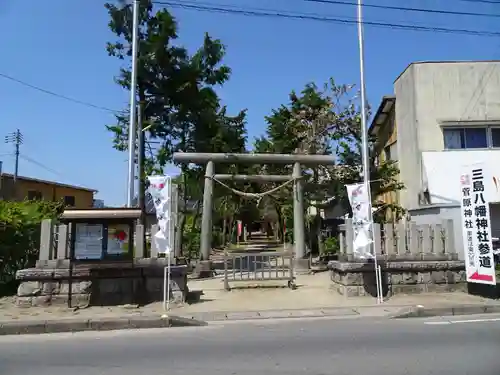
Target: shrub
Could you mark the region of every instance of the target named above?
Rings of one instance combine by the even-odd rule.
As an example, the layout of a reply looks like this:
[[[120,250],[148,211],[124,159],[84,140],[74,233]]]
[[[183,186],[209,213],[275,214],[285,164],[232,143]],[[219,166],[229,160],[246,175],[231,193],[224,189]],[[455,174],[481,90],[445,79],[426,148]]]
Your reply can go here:
[[[338,239],[335,237],[329,237],[324,240],[323,245],[323,253],[326,254],[335,254],[339,252],[340,247]]]
[[[53,218],[57,218],[63,210],[63,204],[43,201],[26,201],[20,202],[4,201],[0,201],[0,296],[11,295],[15,293],[17,288],[17,283],[15,279],[15,273],[21,269],[34,266],[39,254],[40,228],[42,219]]]

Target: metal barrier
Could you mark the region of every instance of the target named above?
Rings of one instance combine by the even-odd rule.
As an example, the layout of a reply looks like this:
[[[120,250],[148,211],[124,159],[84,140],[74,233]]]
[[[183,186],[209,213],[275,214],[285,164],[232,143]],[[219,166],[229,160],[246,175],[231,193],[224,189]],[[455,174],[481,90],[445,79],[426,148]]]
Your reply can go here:
[[[225,252],[224,257],[224,286],[226,290],[231,290],[229,282],[238,282],[273,281],[277,281],[282,280],[286,281],[289,288],[296,289],[293,263],[294,257],[292,252],[271,252],[239,253]]]

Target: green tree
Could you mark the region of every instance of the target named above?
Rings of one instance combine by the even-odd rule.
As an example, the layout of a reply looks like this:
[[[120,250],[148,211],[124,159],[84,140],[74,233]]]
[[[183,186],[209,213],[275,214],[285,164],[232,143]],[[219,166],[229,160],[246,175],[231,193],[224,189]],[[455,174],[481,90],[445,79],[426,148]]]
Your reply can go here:
[[[193,55],[184,48],[173,43],[179,37],[177,23],[169,11],[163,8],[154,10],[152,0],[141,0],[139,19],[139,42],[137,68],[138,81],[135,89],[142,107],[143,131],[148,144],[145,165],[145,174],[162,173],[165,166],[170,163],[174,152],[244,152],[246,137],[246,111],[241,111],[235,116],[228,115],[227,109],[221,102],[215,90],[216,86],[224,84],[229,78],[231,72],[230,68],[222,63],[225,52],[225,48],[221,41],[206,34],[202,45]],[[115,79],[124,89],[130,90],[130,57],[132,53],[132,6],[121,0],[118,5],[108,3],[104,4],[110,17],[109,27],[116,36],[116,40],[107,44],[108,54],[126,62]],[[181,190],[185,200],[200,197],[199,190],[203,185],[204,168],[200,166],[189,167],[181,164],[182,179]],[[125,151],[128,145],[129,116],[126,110],[116,116],[117,123],[107,127],[114,137],[113,143],[116,150]],[[181,218],[181,233],[184,232],[185,219]],[[192,229],[196,231],[197,217],[193,219]]]
[[[191,56],[185,48],[174,45],[173,41],[178,38],[178,28],[174,18],[167,9],[154,10],[151,0],[142,0],[140,4],[139,29],[139,46],[137,68],[138,80],[136,90],[140,101],[143,105],[143,122],[147,139],[156,141],[160,144],[148,154],[148,171],[161,172],[164,166],[172,160],[172,153],[179,151],[209,152],[223,144],[234,146],[234,142],[227,142],[234,134],[232,127],[236,122],[244,127],[245,110],[234,117],[227,116],[226,109],[221,103],[215,91],[215,86],[221,85],[229,79],[231,69],[221,63],[225,53],[225,48],[220,41],[205,34],[203,45]],[[107,48],[109,55],[125,60],[131,56],[132,24],[132,10],[130,5],[121,0],[118,6],[109,3],[105,4],[111,19],[109,26],[112,32],[117,35],[118,40],[108,43]],[[117,115],[117,124],[107,127],[114,134],[114,147],[124,152],[128,145],[128,114],[124,110],[124,114]],[[130,91],[130,65],[128,61],[116,77],[116,83]]]
[[[345,185],[361,182],[361,146],[360,115],[352,85],[339,85],[332,78],[321,88],[309,83],[299,94],[292,92],[289,97],[289,102],[272,111],[271,115],[266,117],[267,129],[265,135],[255,141],[255,152],[295,153],[332,155],[336,163],[332,166],[320,166],[304,170],[305,197],[307,205],[322,208],[340,205],[349,212],[349,205]],[[376,219],[380,221],[385,217],[386,210],[390,209],[398,213],[402,212],[401,207],[381,205],[377,198],[384,192],[401,190],[404,186],[395,179],[399,171],[393,161],[377,166],[374,150],[375,139],[370,139],[370,175],[373,205],[378,208]],[[273,195],[272,203],[281,222],[284,209],[291,211],[291,186],[287,186],[283,191]],[[262,173],[291,174],[291,166],[269,165],[263,168]],[[320,218],[313,218],[313,236],[319,236]]]
[[[40,229],[42,220],[50,218],[56,219],[64,210],[64,202],[29,201],[17,202],[0,200],[0,297],[15,294],[18,284],[14,276],[18,270],[30,267],[34,267],[39,255],[40,237]]]

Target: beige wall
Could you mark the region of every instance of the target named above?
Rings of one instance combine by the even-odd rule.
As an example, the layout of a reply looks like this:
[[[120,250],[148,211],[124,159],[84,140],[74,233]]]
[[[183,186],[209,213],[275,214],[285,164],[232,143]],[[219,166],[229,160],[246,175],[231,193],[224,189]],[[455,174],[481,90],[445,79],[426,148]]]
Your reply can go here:
[[[413,209],[420,207],[419,194],[425,189],[427,184],[422,161],[422,151],[443,151],[444,145],[442,127],[446,123],[461,126],[500,124],[500,62],[487,62],[454,62],[416,63],[409,66],[394,83],[396,98],[396,122],[398,130],[398,151],[401,175],[401,180],[407,188],[401,192],[401,203],[404,208]]]
[[[18,179],[14,190],[12,178],[9,176],[2,176],[2,196],[4,199],[19,200],[27,199],[30,191],[36,191],[41,193],[43,200],[54,201],[63,200],[65,196],[71,196],[75,197],[75,208],[92,208],[93,206],[94,193],[91,191],[42,182],[21,179]]]
[[[388,160],[388,156],[386,150],[390,149],[390,160],[395,161],[399,161],[399,153],[397,140],[398,136],[397,127],[395,123],[395,113],[394,106],[387,119],[387,120],[380,128],[378,134],[378,139],[383,143],[378,158],[379,163],[383,163]],[[385,203],[386,204],[399,204],[399,191],[395,192],[387,192],[375,197],[376,201]],[[392,212],[388,209],[386,219],[390,221],[393,217]],[[397,176],[398,180],[399,176]]]

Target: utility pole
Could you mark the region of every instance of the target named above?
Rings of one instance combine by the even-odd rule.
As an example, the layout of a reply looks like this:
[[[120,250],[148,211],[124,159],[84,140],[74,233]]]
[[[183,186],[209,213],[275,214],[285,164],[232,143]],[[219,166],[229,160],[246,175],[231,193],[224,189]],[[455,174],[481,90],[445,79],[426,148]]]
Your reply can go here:
[[[141,101],[140,99],[138,107],[138,150],[137,154],[138,168],[138,206],[142,211],[140,223],[145,225],[145,216],[146,212],[145,201],[145,182],[145,135],[143,129],[143,114],[144,108],[142,99]]]
[[[2,171],[3,163],[4,162],[0,161],[0,200],[4,199],[3,198],[2,189]]]
[[[14,180],[13,178],[14,183],[14,185],[17,181],[19,166],[20,145],[23,143],[23,135],[18,128],[16,131],[9,134],[5,136],[5,143],[13,143],[15,148],[15,163]]]
[[[127,207],[132,208],[134,196],[135,174],[135,165],[134,160],[135,156],[136,128],[137,85],[137,67],[138,45],[139,12],[139,0],[134,0],[133,5],[133,19],[132,42],[132,57],[130,92],[130,105],[129,130],[128,149],[129,153],[127,187]]]
[[[373,218],[371,196],[370,171],[367,118],[366,101],[365,72],[364,67],[364,47],[363,12],[363,4],[362,0],[357,0],[357,17],[358,37],[359,51],[360,73],[361,119],[362,147],[361,154],[362,152],[363,176],[363,183],[368,199],[368,219],[370,228],[369,233],[369,238],[373,241]],[[373,258],[377,293],[377,303],[382,303],[383,300],[380,271],[378,264],[377,256],[373,242],[372,241],[371,248],[373,254]]]

